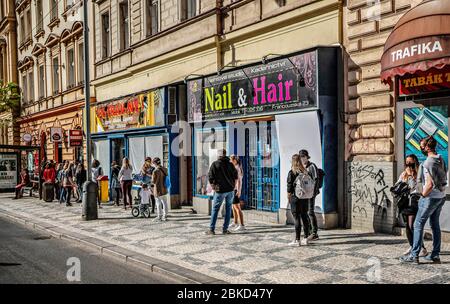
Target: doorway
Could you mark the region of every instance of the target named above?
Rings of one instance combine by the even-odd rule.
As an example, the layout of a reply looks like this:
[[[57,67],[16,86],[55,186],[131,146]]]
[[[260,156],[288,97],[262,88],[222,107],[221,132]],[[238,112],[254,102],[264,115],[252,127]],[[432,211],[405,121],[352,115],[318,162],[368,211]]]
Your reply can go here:
[[[272,122],[267,124],[267,128],[262,128],[258,127],[257,136],[251,136],[249,130],[246,130],[245,140],[246,144],[246,155],[244,158],[244,196],[246,199],[246,207],[252,209],[260,210],[264,211],[277,212],[280,206],[279,168],[279,150],[275,123]]]
[[[125,139],[122,137],[118,138],[111,138],[111,152],[112,150],[111,158],[111,162],[116,161],[119,166],[121,166],[123,158],[125,157],[125,151],[126,153],[125,146]]]

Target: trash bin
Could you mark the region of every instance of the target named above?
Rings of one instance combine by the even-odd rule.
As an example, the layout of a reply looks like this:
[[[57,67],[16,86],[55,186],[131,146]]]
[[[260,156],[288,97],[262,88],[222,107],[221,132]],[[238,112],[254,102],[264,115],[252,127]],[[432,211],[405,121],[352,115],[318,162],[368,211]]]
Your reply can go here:
[[[100,202],[104,203],[109,202],[109,180],[108,176],[99,176],[97,180],[98,180],[100,195]]]

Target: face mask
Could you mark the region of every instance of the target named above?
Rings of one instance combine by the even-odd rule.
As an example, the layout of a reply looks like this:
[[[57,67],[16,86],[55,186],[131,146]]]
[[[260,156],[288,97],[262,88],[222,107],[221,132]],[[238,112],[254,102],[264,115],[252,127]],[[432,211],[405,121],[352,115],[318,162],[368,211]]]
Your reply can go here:
[[[408,167],[412,169],[415,168],[415,164],[413,163],[410,163],[406,164],[406,167]]]
[[[427,148],[421,148],[421,151],[424,156],[428,156],[428,153],[425,149]]]

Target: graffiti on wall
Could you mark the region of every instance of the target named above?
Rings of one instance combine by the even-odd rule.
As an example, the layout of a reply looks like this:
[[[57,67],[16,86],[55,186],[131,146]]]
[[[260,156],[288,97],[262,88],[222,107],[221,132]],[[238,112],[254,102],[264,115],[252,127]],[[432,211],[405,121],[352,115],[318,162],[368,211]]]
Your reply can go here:
[[[389,225],[388,221],[390,221],[393,207],[393,202],[391,194],[389,190],[393,183],[392,174],[393,168],[392,163],[362,162],[355,161],[348,164],[347,171],[347,190],[351,203],[352,218],[362,220],[360,224],[365,225],[370,225],[376,221],[382,221]]]

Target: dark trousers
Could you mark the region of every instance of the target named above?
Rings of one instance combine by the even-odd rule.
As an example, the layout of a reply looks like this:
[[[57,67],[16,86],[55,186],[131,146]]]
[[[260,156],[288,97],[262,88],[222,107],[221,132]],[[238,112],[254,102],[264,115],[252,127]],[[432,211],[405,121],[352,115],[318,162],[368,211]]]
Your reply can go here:
[[[151,195],[151,196],[152,211],[150,212],[154,213],[155,212],[155,208],[156,202],[154,195]]]
[[[66,196],[66,205],[70,205],[71,196],[73,187],[71,186],[69,187],[64,187],[65,192]]]
[[[119,206],[120,200],[121,188],[114,188],[115,192],[115,203],[118,207]]]
[[[127,200],[130,202],[128,203],[131,207],[132,203],[132,197],[131,193],[132,185],[132,181],[130,180],[126,180],[128,181],[122,181],[121,184],[123,196],[124,206],[128,205],[127,204]]]
[[[310,233],[310,220],[308,215],[309,203],[309,199],[299,199],[293,194],[290,201],[292,215],[293,215],[294,219],[296,238],[296,240],[300,240],[302,224],[303,224],[304,237],[308,237]]]
[[[313,196],[309,201],[308,216],[309,214],[310,224],[310,230],[311,234],[317,234],[318,230],[317,217],[316,219],[315,210],[315,202],[316,196]]]

